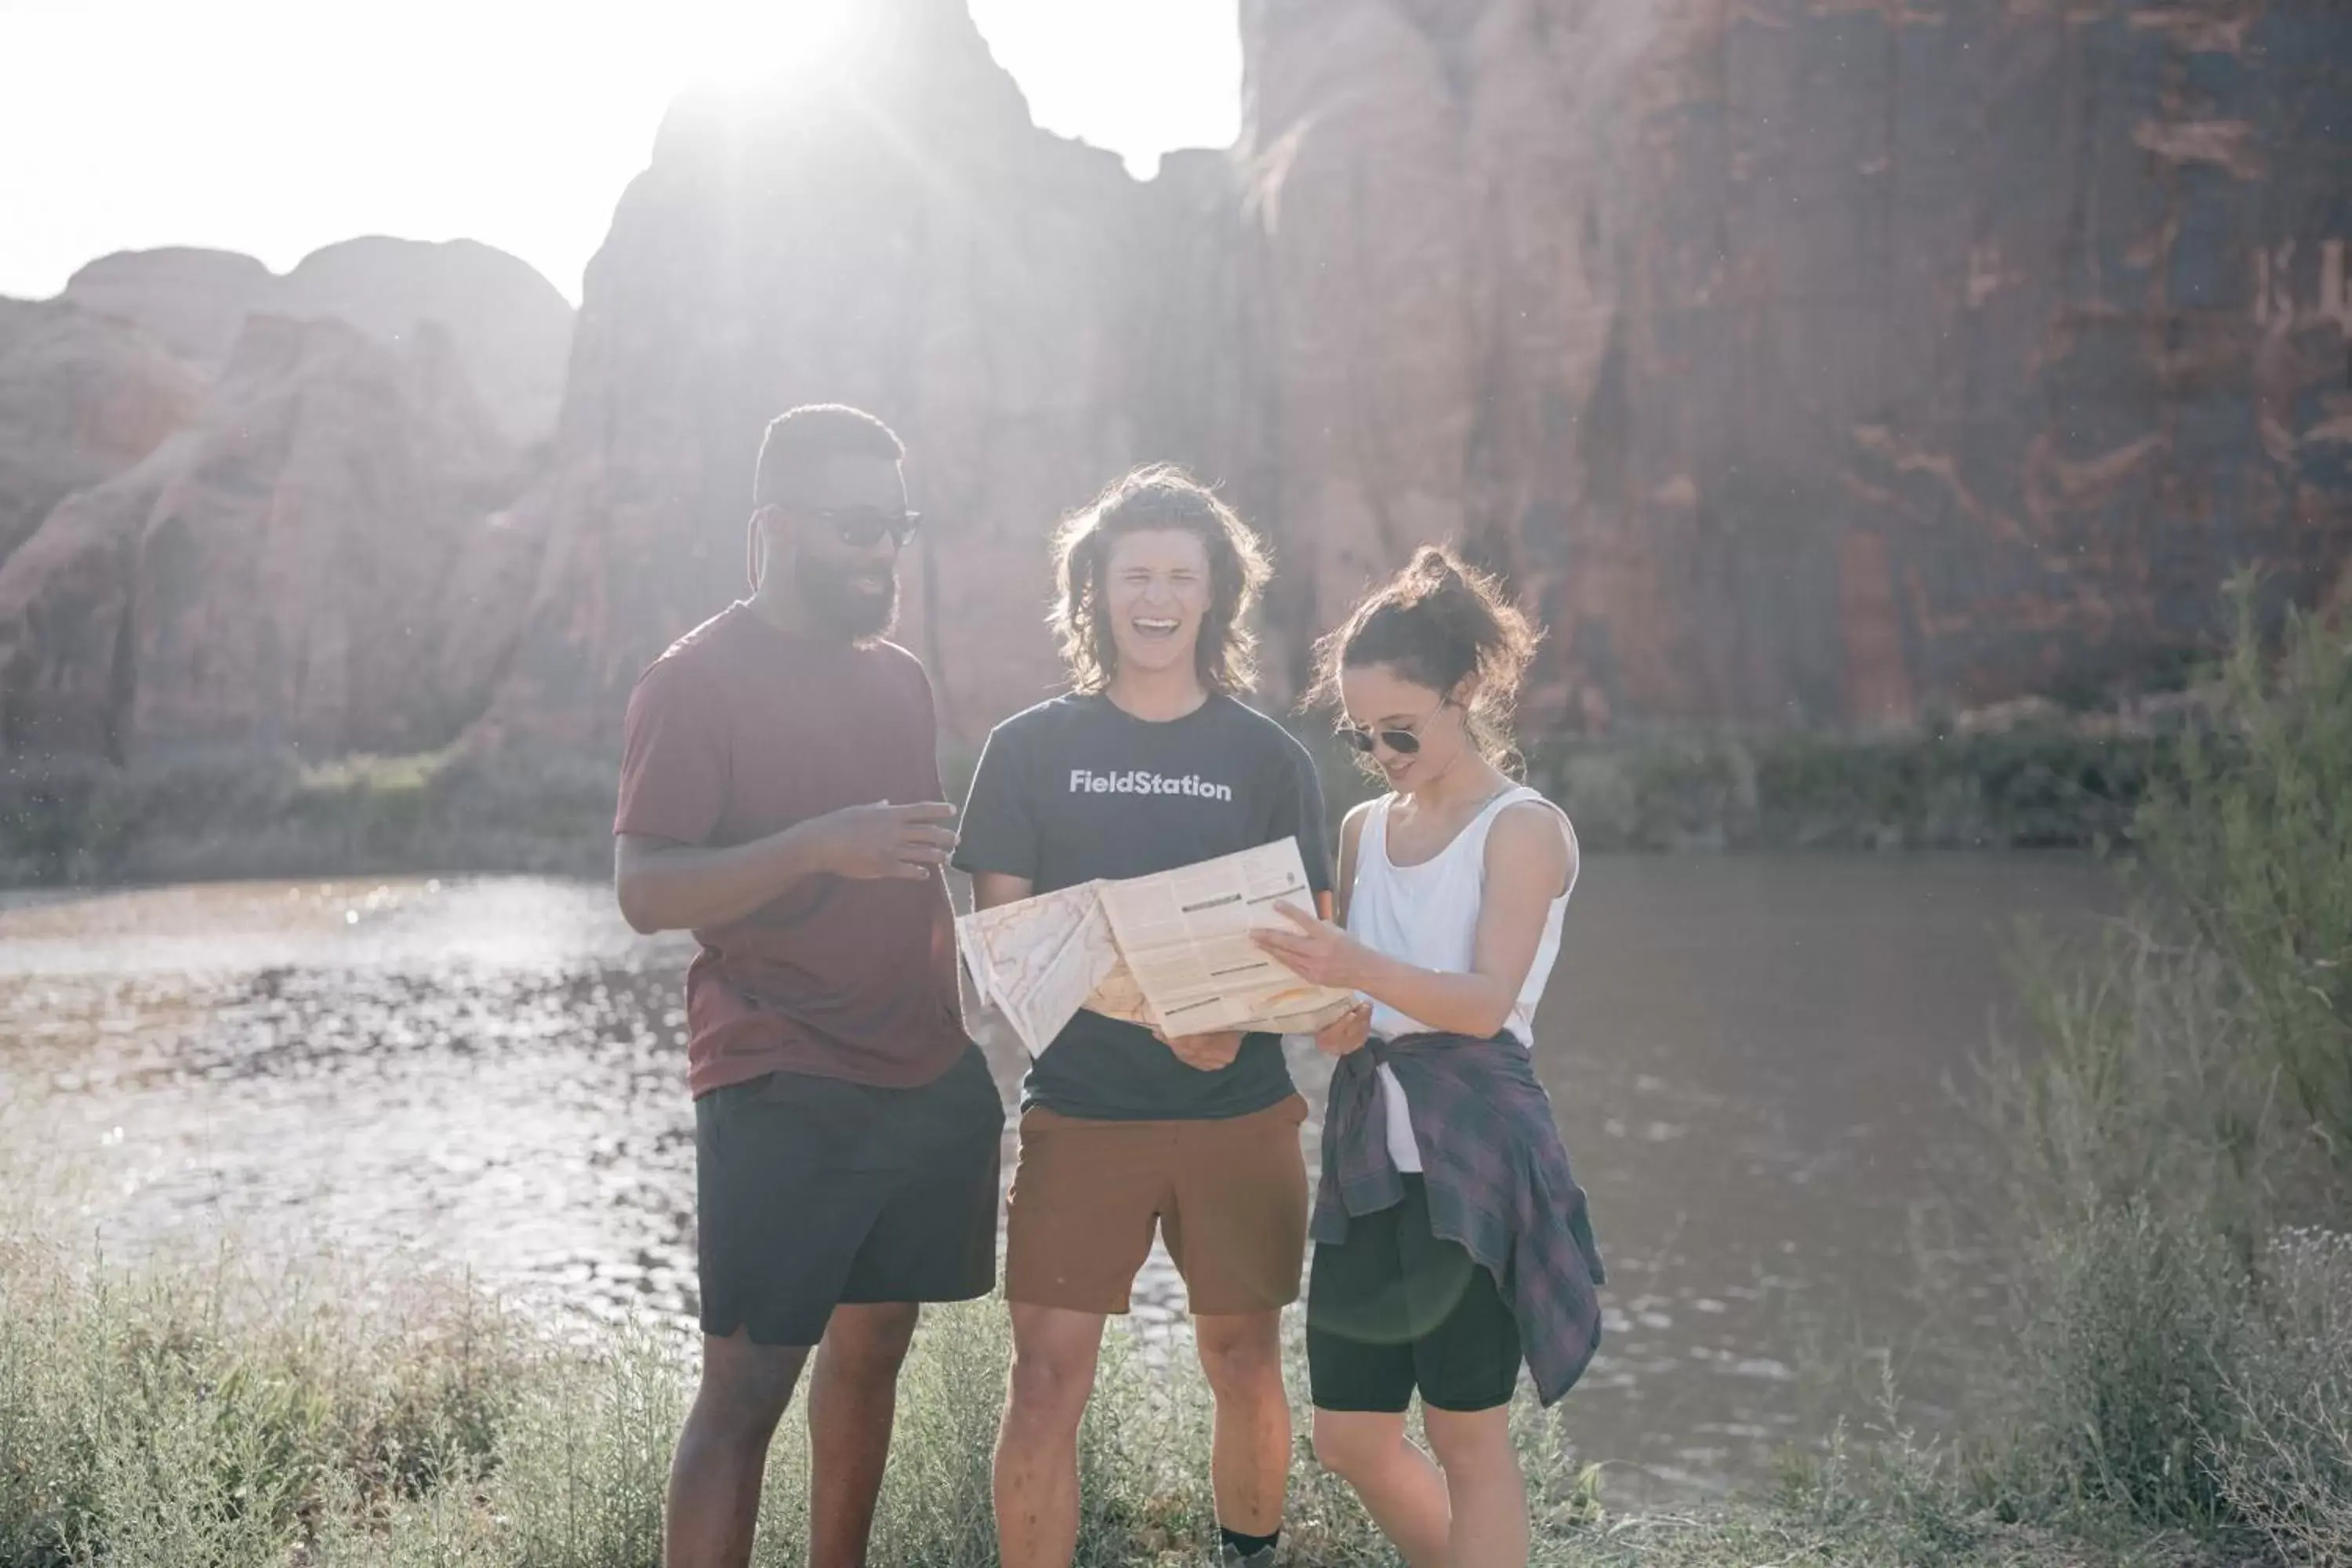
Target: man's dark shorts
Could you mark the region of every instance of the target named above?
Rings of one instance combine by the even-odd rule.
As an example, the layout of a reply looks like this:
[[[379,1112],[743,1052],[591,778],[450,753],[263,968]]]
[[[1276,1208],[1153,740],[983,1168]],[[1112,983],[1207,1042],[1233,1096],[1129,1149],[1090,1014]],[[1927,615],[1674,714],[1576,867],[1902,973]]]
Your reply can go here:
[[[721,1338],[746,1328],[753,1343],[807,1347],[819,1342],[835,1304],[963,1300],[987,1295],[994,1282],[1003,1105],[981,1052],[973,1047],[940,1079],[911,1089],[873,1088],[816,1076],[779,1072],[710,1091],[697,1100],[698,1227],[703,1332]]]

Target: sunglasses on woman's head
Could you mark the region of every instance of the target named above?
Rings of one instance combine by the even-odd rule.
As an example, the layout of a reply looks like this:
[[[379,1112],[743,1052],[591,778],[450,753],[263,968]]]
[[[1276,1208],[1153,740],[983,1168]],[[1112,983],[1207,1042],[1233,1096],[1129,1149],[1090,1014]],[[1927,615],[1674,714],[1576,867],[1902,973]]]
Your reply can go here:
[[[913,510],[891,511],[867,505],[814,510],[807,514],[821,524],[829,527],[842,544],[852,549],[868,549],[887,535],[902,549],[916,532],[920,514]]]

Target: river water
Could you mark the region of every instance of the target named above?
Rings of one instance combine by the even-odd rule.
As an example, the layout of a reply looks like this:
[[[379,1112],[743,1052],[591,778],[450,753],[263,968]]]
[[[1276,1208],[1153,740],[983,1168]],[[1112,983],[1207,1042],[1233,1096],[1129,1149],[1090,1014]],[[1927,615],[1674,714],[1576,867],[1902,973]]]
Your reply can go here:
[[[299,1258],[323,1249],[369,1265],[458,1268],[558,1324],[650,1311],[687,1322],[694,1308],[692,1116],[683,1080],[682,942],[629,933],[600,886],[532,879],[212,886],[8,900],[0,921],[0,1176],[39,1202],[50,1229],[93,1237],[115,1257],[239,1241],[243,1258]],[[1612,1270],[1605,1347],[1563,1414],[1582,1457],[1612,1462],[1612,1493],[1676,1494],[1761,1479],[1782,1450],[1817,1441],[1836,1414],[1863,1415],[1890,1366],[1908,1419],[1933,1430],[1970,1395],[1972,1365],[2000,1331],[2003,1299],[1965,1097],[1972,1061],[2017,1015],[2009,967],[2026,916],[2050,935],[2084,928],[2117,897],[2099,868],[2067,857],[1597,857],[1585,868],[1539,1025],[1538,1058]],[[1139,1286],[1136,1324],[1150,1334],[1181,1324],[1181,1288],[1160,1258]],[[1302,1086],[1319,1103],[1321,1063],[1307,1049],[1292,1057]],[[1013,1093],[1017,1051],[988,1040],[1003,1088]]]

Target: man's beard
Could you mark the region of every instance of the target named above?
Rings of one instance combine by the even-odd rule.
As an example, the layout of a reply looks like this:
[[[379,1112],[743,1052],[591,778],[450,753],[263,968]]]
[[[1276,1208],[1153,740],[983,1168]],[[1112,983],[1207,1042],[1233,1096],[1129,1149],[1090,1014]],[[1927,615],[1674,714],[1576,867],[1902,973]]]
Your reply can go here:
[[[794,580],[803,606],[814,623],[851,642],[862,642],[886,636],[896,623],[898,586],[895,572],[888,568],[849,568],[816,561],[804,552],[797,554],[794,563]]]

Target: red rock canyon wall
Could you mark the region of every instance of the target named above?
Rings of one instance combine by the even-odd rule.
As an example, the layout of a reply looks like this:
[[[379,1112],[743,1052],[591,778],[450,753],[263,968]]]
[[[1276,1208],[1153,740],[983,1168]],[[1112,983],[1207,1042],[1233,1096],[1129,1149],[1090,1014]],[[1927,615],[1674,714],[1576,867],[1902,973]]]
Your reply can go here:
[[[1280,699],[1315,632],[1418,542],[1451,538],[1500,570],[1550,625],[1528,715],[1548,728],[1655,720],[1874,725],[2033,691],[2067,697],[2158,679],[2219,633],[2219,582],[2241,563],[2267,568],[2270,602],[2316,598],[2352,556],[2352,5],[2297,0],[1244,0],[1246,130],[1231,153],[1181,153],[1141,184],[1105,154],[1038,132],[957,0],[889,0],[877,64],[760,100],[678,104],[591,270],[552,442],[530,460],[461,394],[497,377],[478,323],[437,373],[305,334],[236,337],[251,269],[212,265],[163,289],[124,265],[76,280],[86,309],[125,289],[151,304],[131,317],[192,361],[242,342],[220,386],[336,384],[340,403],[228,432],[218,411],[155,448],[189,395],[132,347],[107,349],[118,478],[67,500],[0,570],[0,698],[60,745],[297,733],[321,746],[401,746],[470,723],[475,737],[611,749],[628,684],[661,647],[741,590],[741,531],[761,425],[796,401],[858,402],[900,428],[927,531],[909,570],[900,634],[929,661],[956,742],[1052,688],[1044,546],[1056,518],[1131,462],[1173,458],[1221,484],[1275,539],[1283,570],[1266,621]],[[391,567],[383,605],[253,563],[368,548],[381,530],[443,552],[433,570]],[[283,595],[256,631],[204,595]],[[423,627],[415,658],[363,656],[397,626]],[[0,412],[7,407],[11,320],[0,315]],[[178,517],[198,562],[158,552]],[[401,452],[379,487],[366,448]]]

